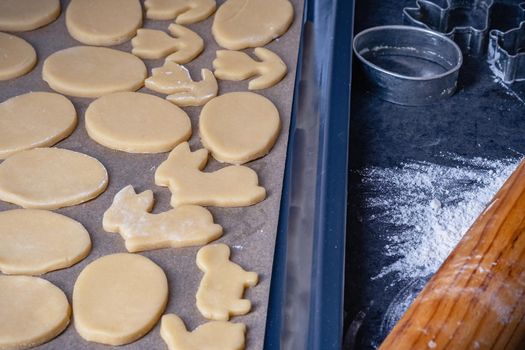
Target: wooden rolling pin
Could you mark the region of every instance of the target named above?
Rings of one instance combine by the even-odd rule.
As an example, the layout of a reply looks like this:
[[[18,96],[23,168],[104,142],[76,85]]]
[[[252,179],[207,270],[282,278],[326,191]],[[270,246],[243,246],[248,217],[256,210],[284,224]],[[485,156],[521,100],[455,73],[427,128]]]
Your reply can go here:
[[[521,350],[525,349],[525,161],[522,161],[516,170],[499,191],[490,204],[475,222],[444,263],[418,296],[379,348],[380,350],[439,349],[512,349]]]

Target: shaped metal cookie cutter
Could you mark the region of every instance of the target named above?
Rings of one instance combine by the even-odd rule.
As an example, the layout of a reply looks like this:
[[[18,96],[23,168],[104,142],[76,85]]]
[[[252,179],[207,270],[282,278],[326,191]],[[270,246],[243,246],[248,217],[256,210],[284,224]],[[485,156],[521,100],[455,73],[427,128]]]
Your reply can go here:
[[[510,84],[516,81],[520,81],[525,80],[525,21],[522,21],[518,28],[514,28],[507,31],[493,30],[490,33],[490,39],[487,60],[496,76],[502,79],[505,83]],[[518,4],[523,14],[522,19],[525,19],[525,3]]]
[[[490,20],[492,8],[495,0],[416,0],[416,8],[403,8],[403,15],[405,23],[411,25],[440,32],[456,42],[465,54],[469,54],[477,56],[482,55],[486,52],[490,27]]]

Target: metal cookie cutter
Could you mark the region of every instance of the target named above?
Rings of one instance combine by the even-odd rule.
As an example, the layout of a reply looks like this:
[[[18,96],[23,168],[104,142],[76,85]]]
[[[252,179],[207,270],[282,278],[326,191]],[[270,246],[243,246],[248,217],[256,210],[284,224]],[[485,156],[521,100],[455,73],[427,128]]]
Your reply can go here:
[[[499,30],[492,30],[490,33],[490,39],[487,59],[494,73],[506,83],[511,84],[516,81],[520,81],[525,80],[525,20],[516,28],[503,32]],[[525,12],[525,2],[519,5]]]
[[[478,56],[483,55],[486,51],[490,26],[491,10],[495,0],[416,0],[416,8],[403,8],[403,15],[406,24],[412,25],[440,32],[456,42],[461,48],[464,53]]]
[[[370,90],[382,99],[401,105],[417,106],[430,104],[452,95],[456,89],[459,70],[463,61],[461,50],[452,40],[434,31],[408,26],[381,26],[364,30],[354,37],[353,47],[357,58],[361,61],[366,80]]]

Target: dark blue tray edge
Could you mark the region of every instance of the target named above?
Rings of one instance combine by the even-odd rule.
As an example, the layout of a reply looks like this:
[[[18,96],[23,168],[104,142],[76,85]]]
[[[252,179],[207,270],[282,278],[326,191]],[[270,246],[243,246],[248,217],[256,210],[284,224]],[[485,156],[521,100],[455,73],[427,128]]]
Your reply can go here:
[[[317,170],[315,188],[304,188],[299,191],[315,191],[315,204],[311,213],[315,221],[312,255],[306,262],[311,262],[311,290],[308,308],[308,322],[298,327],[303,329],[308,349],[341,349],[343,329],[344,276],[347,203],[348,143],[352,54],[354,0],[306,0],[298,62],[286,165],[270,293],[265,341],[265,349],[281,349],[283,337],[302,336],[283,332],[286,321],[284,310],[284,302],[292,291],[286,286],[286,274],[289,269],[287,253],[288,236],[296,226],[289,227],[290,205],[297,194],[297,188],[293,183],[294,175],[303,171],[302,163],[293,161],[304,155],[305,149],[297,147],[296,138],[298,111],[313,104],[301,90],[310,87],[317,89],[315,109],[309,111],[318,121],[319,138],[316,157]],[[304,71],[305,59],[315,62],[317,69]]]

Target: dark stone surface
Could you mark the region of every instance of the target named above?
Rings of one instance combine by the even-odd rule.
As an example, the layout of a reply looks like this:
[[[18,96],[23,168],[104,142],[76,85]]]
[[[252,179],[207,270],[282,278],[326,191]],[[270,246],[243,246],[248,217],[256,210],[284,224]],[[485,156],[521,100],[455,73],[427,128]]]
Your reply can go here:
[[[431,106],[419,107],[404,107],[385,102],[366,92],[362,82],[358,61],[354,60],[354,71],[352,91],[350,146],[350,174],[345,303],[345,349],[372,349],[380,344],[389,331],[380,328],[388,306],[406,284],[389,277],[371,280],[392,259],[383,255],[386,242],[379,237],[379,233],[389,229],[377,223],[372,223],[367,220],[371,213],[362,205],[368,189],[363,186],[357,170],[370,166],[391,167],[410,160],[446,162],[439,154],[452,153],[467,157],[502,158],[525,153],[525,83],[516,83],[510,86],[513,92],[506,89],[496,81],[484,58],[465,57],[465,63],[461,71],[458,92],[450,98]],[[402,7],[413,6],[415,1],[383,0],[356,0],[356,33],[371,26],[391,24],[402,24]]]

